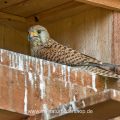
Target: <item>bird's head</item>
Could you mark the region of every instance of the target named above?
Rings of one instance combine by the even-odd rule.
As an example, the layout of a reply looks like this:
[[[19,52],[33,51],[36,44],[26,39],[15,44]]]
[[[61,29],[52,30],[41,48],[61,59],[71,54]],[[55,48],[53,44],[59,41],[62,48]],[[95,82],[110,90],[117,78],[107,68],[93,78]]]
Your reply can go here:
[[[28,40],[31,42],[36,42],[36,40],[39,45],[46,43],[49,39],[50,37],[48,32],[47,29],[42,26],[38,25],[34,25],[36,26],[33,26],[29,29],[28,34]]]

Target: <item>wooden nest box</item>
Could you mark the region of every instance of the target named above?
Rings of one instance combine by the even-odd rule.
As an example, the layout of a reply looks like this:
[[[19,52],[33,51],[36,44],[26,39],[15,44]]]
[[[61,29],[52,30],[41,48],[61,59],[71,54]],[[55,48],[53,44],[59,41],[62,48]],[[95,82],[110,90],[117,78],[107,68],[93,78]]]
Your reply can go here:
[[[63,44],[79,50],[84,53],[97,58],[105,62],[111,62],[119,64],[119,57],[120,59],[119,50],[120,39],[119,34],[120,24],[119,20],[120,16],[119,9],[120,11],[120,4],[119,0],[113,0],[115,1],[109,0],[46,0],[42,1],[36,0],[35,1],[31,0],[16,0],[18,1],[10,0],[12,1],[5,0],[1,0],[0,3],[0,47],[3,48],[15,51],[22,53],[29,54],[29,45],[27,39],[27,34],[28,28],[32,25],[36,24],[40,24],[46,27],[50,33],[53,38]]]
[[[34,25],[39,24],[47,28],[52,38],[64,45],[71,47],[80,51],[83,53],[96,58],[102,61],[116,64],[120,64],[120,54],[119,50],[120,46],[120,0],[0,0],[0,49],[0,72],[0,120],[24,120],[22,119],[31,120],[36,120],[36,117],[42,120],[48,120],[48,118],[55,120],[83,120],[81,119],[90,120],[103,120],[112,119],[120,115],[120,94],[120,81],[109,80],[109,81],[99,76],[96,77],[96,81],[87,73],[74,68],[43,60],[28,56],[30,53],[30,48],[29,43],[27,39],[28,30],[30,26]],[[57,110],[66,109],[70,107],[71,105],[74,110],[76,107],[80,110],[94,110],[94,114],[88,115],[90,114],[83,115],[77,114],[77,115],[69,113],[65,115],[61,113],[62,114],[50,114],[48,115],[46,111],[49,109]],[[42,110],[35,116],[29,110],[36,110],[36,109]],[[42,112],[46,113],[43,119]],[[42,86],[44,82],[46,86]],[[31,114],[33,116],[29,117]],[[103,108],[100,106],[104,106]]]

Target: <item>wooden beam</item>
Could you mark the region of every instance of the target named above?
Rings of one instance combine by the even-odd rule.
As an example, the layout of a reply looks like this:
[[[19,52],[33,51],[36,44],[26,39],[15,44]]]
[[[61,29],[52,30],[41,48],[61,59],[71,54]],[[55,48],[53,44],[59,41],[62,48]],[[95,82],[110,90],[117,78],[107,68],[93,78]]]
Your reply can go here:
[[[82,3],[74,2],[70,2],[65,4],[64,4],[60,6],[58,6],[54,8],[47,10],[44,11],[34,15],[30,17],[28,17],[28,18],[29,23],[37,24],[37,22],[35,22],[35,17],[38,19],[38,23],[43,24],[47,24],[58,20],[63,19],[67,17],[69,17],[77,14],[84,10],[93,8],[93,6],[84,4]]]
[[[0,0],[0,9],[7,8],[7,7],[15,5],[25,1],[26,0]]]
[[[12,14],[21,16],[26,17],[28,17],[35,14],[41,12],[39,11],[44,11],[44,10],[53,8],[54,7],[65,3],[70,1],[74,1],[72,0],[24,0],[24,2],[19,3],[8,7],[4,9],[3,8],[1,12],[11,13]]]
[[[28,24],[29,24],[26,18],[14,15],[1,12],[0,13],[0,24],[2,24],[16,29],[22,31],[27,31]]]
[[[26,18],[14,15],[1,12],[0,13],[0,22],[2,19],[2,21],[6,20],[10,21],[14,21],[18,22],[23,23],[27,22]]]
[[[3,120],[1,119],[6,120],[26,120],[24,119],[28,120],[26,119],[30,116],[20,113],[16,112],[11,111],[13,110],[9,111],[11,110],[0,109],[0,119]]]
[[[120,0],[74,0],[76,1],[86,3],[91,5],[95,5],[96,6],[105,8],[113,10],[119,10],[120,12]]]

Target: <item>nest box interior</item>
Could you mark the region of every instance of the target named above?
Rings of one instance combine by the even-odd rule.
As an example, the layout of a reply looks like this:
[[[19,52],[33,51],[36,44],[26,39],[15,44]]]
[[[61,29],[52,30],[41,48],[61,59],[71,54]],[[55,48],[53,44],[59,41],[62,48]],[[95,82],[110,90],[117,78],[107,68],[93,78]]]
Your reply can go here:
[[[48,30],[52,38],[61,43],[64,45],[71,47],[80,51],[81,52],[97,58],[105,62],[111,62],[112,60],[111,53],[112,55],[112,46],[111,48],[113,37],[113,31],[114,11],[112,10],[119,10],[119,1],[117,0],[113,2],[115,2],[113,5],[112,1],[104,0],[106,1],[92,0],[38,0],[10,0],[12,1],[6,0],[1,0],[0,3],[0,48],[2,48],[22,53],[26,54],[30,54],[30,49],[29,44],[27,40],[27,32],[30,26],[32,25],[39,24],[45,26]]]
[[[81,98],[81,95],[85,96],[88,95],[93,95],[95,91],[89,87],[96,88],[102,92],[103,97],[98,94],[93,100],[93,97],[87,99],[86,105],[89,102],[88,99],[93,102],[99,101],[101,97],[102,99],[103,101],[94,106],[94,109],[97,110],[97,114],[94,116],[90,116],[91,120],[96,116],[102,115],[102,119],[104,117],[103,112],[109,111],[110,116],[106,115],[108,117],[102,120],[105,120],[111,117],[115,117],[119,116],[119,104],[118,100],[120,95],[120,93],[114,90],[111,90],[106,94],[103,92],[106,86],[110,89],[115,89],[119,90],[119,82],[112,80],[107,81],[104,79],[98,77],[96,83],[92,76],[88,74],[69,67],[57,64],[32,57],[28,56],[30,53],[30,47],[29,43],[27,39],[28,29],[33,25],[39,24],[47,28],[49,32],[51,37],[58,42],[66,46],[76,49],[85,54],[96,58],[102,61],[111,63],[120,64],[120,56],[119,52],[120,40],[120,12],[119,14],[120,6],[120,0],[54,0],[0,0],[0,49],[0,58],[0,69],[0,78],[1,82],[0,91],[0,97],[2,98],[0,103],[3,109],[10,109],[26,114],[27,108],[28,106],[28,109],[37,107],[42,109],[45,104],[40,98],[42,93],[44,89],[41,90],[40,85],[43,83],[39,81],[45,77],[46,85],[46,92],[45,101],[49,102],[49,106],[52,108],[57,106],[61,103],[65,103],[69,101],[77,96]],[[12,114],[9,118],[11,120],[18,118],[19,119],[24,119],[29,116],[21,114],[14,113],[10,113],[1,109],[0,114],[1,118],[8,119],[7,114]],[[70,86],[67,88],[64,87],[64,82],[66,78],[72,81],[73,88]],[[104,104],[105,108],[102,112],[101,110],[101,105]],[[41,74],[41,78],[39,72],[40,67],[43,74]],[[7,50],[15,51],[22,54],[18,54]],[[71,119],[69,115],[64,119]],[[104,99],[106,95],[109,99]],[[64,73],[63,71],[65,67],[66,71]],[[58,78],[58,73],[61,74]],[[68,75],[67,78],[63,76]],[[113,98],[116,97],[115,101]],[[78,116],[82,118],[83,120],[82,116]],[[37,66],[38,68],[36,72]],[[71,93],[69,96],[69,92]],[[115,113],[113,112],[118,111]]]

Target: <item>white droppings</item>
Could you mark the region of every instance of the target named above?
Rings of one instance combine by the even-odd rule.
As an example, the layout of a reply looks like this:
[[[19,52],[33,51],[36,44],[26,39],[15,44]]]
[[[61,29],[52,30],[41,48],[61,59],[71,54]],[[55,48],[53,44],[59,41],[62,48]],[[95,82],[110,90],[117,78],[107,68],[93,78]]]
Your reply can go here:
[[[67,67],[68,75],[68,83],[71,83],[70,78],[70,70],[71,70],[69,66]]]
[[[63,103],[59,102],[59,106],[63,105],[61,104]]]
[[[32,67],[30,69],[35,71],[36,74],[37,72],[37,70],[35,70],[36,65],[36,61],[35,58],[31,57],[31,61]]]
[[[66,113],[70,112],[70,111],[72,108],[69,109],[69,112],[66,108],[64,104],[63,106],[61,103],[61,110],[60,115],[66,114]]]
[[[44,99],[45,93],[45,82],[41,81],[40,81],[40,85],[41,95],[41,99]]]
[[[9,54],[9,62],[10,60],[9,66],[12,67],[12,62],[10,61],[12,61],[10,52]]]
[[[45,93],[45,82],[43,78],[43,67],[42,60],[40,60],[40,71],[41,69],[40,74],[40,85],[41,95],[41,99],[44,99]]]
[[[73,111],[76,111],[77,109],[77,107],[74,101],[70,102],[70,103],[72,106]]]
[[[14,53],[15,57],[14,55],[14,60],[15,68],[18,68],[18,60],[17,53]]]
[[[50,63],[51,62],[47,61],[48,69],[48,77],[50,81],[51,72]]]
[[[97,92],[96,83],[96,74],[92,73],[92,89],[96,92]]]
[[[108,78],[105,78],[105,89],[107,89],[107,82]]]
[[[27,93],[28,95],[27,90],[27,85],[26,74],[25,76],[25,90],[24,103],[24,113],[27,114]]]
[[[32,61],[30,55],[28,59],[28,64],[29,68],[27,69],[32,70],[31,66],[30,66]]]
[[[12,52],[9,53],[9,58],[10,64],[8,65],[12,68],[15,68],[16,67],[15,64],[15,54]]]
[[[38,64],[38,59],[35,58],[35,73],[38,74],[38,70],[37,72],[38,66],[37,67]]]
[[[39,69],[39,63],[37,58],[35,58],[35,72],[36,74],[40,74],[40,69],[39,71],[40,67]]]
[[[81,82],[83,86],[84,84],[84,77],[82,73],[81,78]]]
[[[113,90],[113,97],[117,97],[116,90]]]
[[[24,69],[23,56],[21,55],[17,56],[19,57],[18,69],[20,70],[24,70]]]
[[[74,94],[73,99],[73,101],[76,101],[76,98]]]
[[[29,57],[25,56],[24,60],[25,58],[25,69],[27,73],[29,71],[29,67],[27,66],[29,66],[28,61],[29,61]]]
[[[3,56],[2,58],[3,50],[2,48],[0,51],[1,53],[0,59],[2,63],[3,61]]]
[[[67,86],[66,75],[66,65],[62,65],[61,68],[62,66],[61,71],[62,69],[62,74],[65,85],[65,88]]]
[[[87,90],[86,89],[88,88],[84,87],[83,91],[84,95],[84,97],[87,97]]]
[[[13,66],[11,67],[16,68],[15,59],[16,61],[15,57],[16,59],[16,56],[14,52],[12,55],[12,64]]]
[[[75,70],[75,78],[77,78],[77,70]]]
[[[53,72],[52,70],[53,74],[56,70],[56,67],[54,63],[52,64],[53,68]]]
[[[33,80],[33,76],[31,72],[28,72],[28,77],[30,81],[32,86],[33,86],[34,82]]]
[[[73,99],[72,92],[73,86],[70,79],[70,73],[71,69],[68,65],[67,69],[68,73],[68,83],[70,90],[69,88],[69,93],[70,101],[74,100]]]
[[[34,73],[34,80],[37,81],[37,75],[38,74]]]
[[[86,107],[85,102],[83,99],[82,102],[83,107]]]
[[[44,117],[44,120],[49,120],[50,118],[49,111],[47,105],[48,104],[43,104]]]

